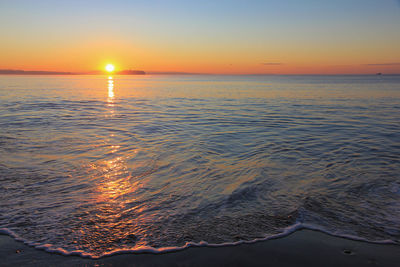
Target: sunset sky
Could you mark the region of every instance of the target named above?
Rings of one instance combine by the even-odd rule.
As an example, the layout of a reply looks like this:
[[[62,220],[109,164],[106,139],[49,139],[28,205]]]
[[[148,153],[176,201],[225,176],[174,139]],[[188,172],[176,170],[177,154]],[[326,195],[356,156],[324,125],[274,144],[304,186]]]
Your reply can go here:
[[[48,70],[53,71],[88,71],[102,69],[108,63],[113,63],[117,70],[130,69],[149,71],[244,74],[251,73],[295,74],[377,73],[400,73],[400,0],[343,0],[327,1],[315,0],[227,1],[223,0],[201,1],[130,1],[126,0],[100,1],[42,1],[0,0],[0,69]]]

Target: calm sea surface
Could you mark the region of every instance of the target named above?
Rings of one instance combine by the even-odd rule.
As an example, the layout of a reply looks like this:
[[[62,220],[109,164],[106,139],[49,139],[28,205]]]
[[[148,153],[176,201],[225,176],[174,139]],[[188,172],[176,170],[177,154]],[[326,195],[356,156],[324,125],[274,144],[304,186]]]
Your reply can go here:
[[[160,251],[195,244],[225,244],[278,236],[303,227],[321,230],[336,235],[377,242],[400,243],[400,76],[148,76],[0,76],[0,225],[1,231],[30,244],[65,253],[73,252],[95,257],[123,250],[149,250]]]

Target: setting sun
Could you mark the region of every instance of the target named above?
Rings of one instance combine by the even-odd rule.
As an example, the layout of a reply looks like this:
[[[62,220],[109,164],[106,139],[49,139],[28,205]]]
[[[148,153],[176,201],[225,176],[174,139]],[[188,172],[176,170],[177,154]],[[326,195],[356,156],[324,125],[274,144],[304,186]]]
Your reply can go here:
[[[114,65],[111,64],[107,64],[105,68],[107,72],[108,71],[109,72],[113,72],[115,68]]]

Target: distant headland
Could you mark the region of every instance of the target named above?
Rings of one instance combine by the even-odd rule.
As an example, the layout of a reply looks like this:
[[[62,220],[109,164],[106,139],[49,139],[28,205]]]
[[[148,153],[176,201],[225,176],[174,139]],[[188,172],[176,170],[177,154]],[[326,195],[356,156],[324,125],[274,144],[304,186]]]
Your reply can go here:
[[[98,75],[105,74],[110,75],[104,71],[100,71],[80,72],[71,72],[49,71],[44,71],[40,70],[30,71],[21,70],[5,69],[0,69],[0,75]],[[140,70],[123,70],[119,71],[116,71],[112,74],[119,75],[143,75],[147,74],[144,71]]]

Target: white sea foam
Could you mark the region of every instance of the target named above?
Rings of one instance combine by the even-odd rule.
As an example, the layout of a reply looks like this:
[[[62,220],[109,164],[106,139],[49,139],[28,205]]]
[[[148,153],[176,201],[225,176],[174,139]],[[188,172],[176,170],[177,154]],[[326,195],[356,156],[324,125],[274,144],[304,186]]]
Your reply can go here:
[[[182,246],[175,246],[156,248],[147,246],[131,249],[118,249],[99,255],[95,255],[91,253],[80,250],[75,250],[69,251],[65,249],[54,246],[50,244],[40,244],[36,242],[31,242],[20,237],[11,230],[4,228],[0,228],[0,234],[8,235],[12,237],[17,241],[22,242],[29,246],[52,253],[61,254],[67,256],[77,255],[86,258],[96,259],[109,256],[121,254],[136,254],[149,253],[156,254],[180,251],[192,247],[218,247],[235,246],[243,244],[250,244],[285,237],[301,229],[307,229],[322,232],[333,236],[345,238],[353,240],[379,244],[397,244],[392,240],[380,240],[372,241],[353,235],[342,234],[338,231],[332,232],[327,231],[321,227],[308,224],[297,223],[286,228],[279,234],[265,236],[264,238],[258,238],[251,240],[241,240],[234,242],[226,242],[215,244],[203,241],[199,242],[188,242]]]
[[[283,232],[275,235],[267,236],[263,238],[258,238],[251,240],[242,240],[234,242],[226,242],[217,244],[209,243],[204,241],[198,242],[188,242],[182,246],[176,246],[156,248],[148,246],[132,249],[117,249],[103,254],[99,256],[80,250],[75,250],[69,251],[62,248],[56,247],[50,244],[39,244],[39,243],[26,240],[20,237],[12,231],[8,229],[4,228],[0,228],[0,233],[11,236],[17,241],[23,242],[27,245],[35,248],[40,250],[44,250],[48,252],[61,254],[67,256],[74,255],[78,255],[84,257],[96,259],[98,258],[120,254],[132,253],[136,254],[147,253],[151,253],[155,254],[179,251],[186,249],[190,247],[218,247],[233,246],[243,244],[251,244],[257,242],[284,237],[302,228],[302,224],[298,223],[283,230]]]

